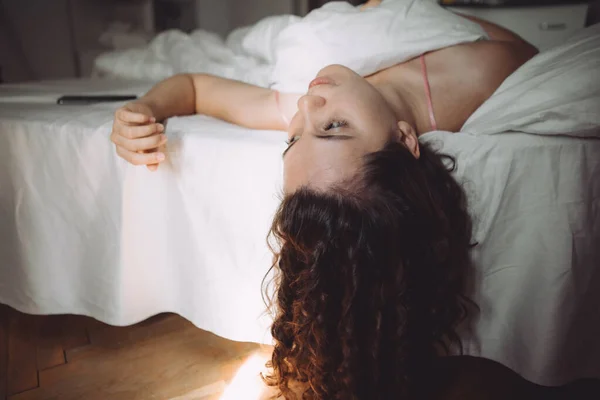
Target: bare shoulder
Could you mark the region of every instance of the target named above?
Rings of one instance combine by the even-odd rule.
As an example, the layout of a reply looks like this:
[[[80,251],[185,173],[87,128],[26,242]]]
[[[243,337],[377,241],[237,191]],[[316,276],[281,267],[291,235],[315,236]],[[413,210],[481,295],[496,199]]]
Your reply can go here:
[[[431,53],[427,63],[440,74],[455,77],[474,91],[486,97],[490,96],[507,77],[536,54],[537,50],[526,43],[503,41],[479,41],[450,47]]]
[[[427,69],[431,86],[434,108],[438,124],[443,130],[458,131],[464,123],[496,90],[508,76],[536,54],[537,50],[529,45],[523,47],[519,42],[497,41],[479,41],[449,47],[429,53],[426,57]],[[412,61],[412,72],[416,79],[423,79],[418,76],[419,66],[416,61]]]

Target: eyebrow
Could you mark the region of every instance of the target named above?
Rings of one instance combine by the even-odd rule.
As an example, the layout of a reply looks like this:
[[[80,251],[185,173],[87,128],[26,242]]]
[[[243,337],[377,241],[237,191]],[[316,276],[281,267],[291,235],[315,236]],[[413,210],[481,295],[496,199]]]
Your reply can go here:
[[[339,134],[340,135],[326,134],[321,134],[317,135],[313,135],[317,138],[325,140],[350,140],[355,138],[354,136]],[[286,154],[299,139],[294,141],[288,146],[284,152],[283,151],[282,157],[285,157]]]

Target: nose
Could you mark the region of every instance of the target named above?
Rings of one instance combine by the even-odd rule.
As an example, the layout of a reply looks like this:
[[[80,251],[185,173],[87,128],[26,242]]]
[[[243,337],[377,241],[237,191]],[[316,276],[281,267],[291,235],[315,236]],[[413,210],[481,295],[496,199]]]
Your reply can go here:
[[[301,97],[298,101],[298,109],[304,113],[307,116],[325,105],[325,101],[324,97],[313,95],[308,94]]]

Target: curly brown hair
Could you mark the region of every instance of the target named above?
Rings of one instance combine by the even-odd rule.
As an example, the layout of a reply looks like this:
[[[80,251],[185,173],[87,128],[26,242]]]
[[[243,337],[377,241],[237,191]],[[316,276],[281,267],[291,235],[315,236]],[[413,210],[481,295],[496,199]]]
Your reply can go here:
[[[423,381],[438,355],[438,345],[455,344],[462,350],[456,327],[467,316],[467,305],[472,303],[464,294],[466,277],[470,264],[471,223],[463,190],[450,174],[456,164],[451,157],[437,154],[425,145],[421,145],[421,157],[417,159],[401,144],[391,141],[381,150],[367,155],[359,173],[351,179],[322,192],[305,187],[285,196],[275,216],[270,234],[279,250],[274,252],[275,292],[270,298],[274,319],[271,331],[275,344],[271,362],[272,374],[264,378],[269,386],[276,386],[285,399],[345,400],[406,399],[421,398],[425,387]],[[300,395],[292,388],[297,382],[303,387]]]

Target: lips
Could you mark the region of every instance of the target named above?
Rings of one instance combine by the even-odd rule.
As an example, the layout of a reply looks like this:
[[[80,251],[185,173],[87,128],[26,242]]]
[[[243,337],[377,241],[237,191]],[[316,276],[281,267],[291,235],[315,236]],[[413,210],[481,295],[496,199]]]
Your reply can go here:
[[[309,87],[309,89],[316,86],[327,84],[333,84],[333,82],[330,78],[324,77],[318,77],[316,78],[310,82],[308,89]]]

